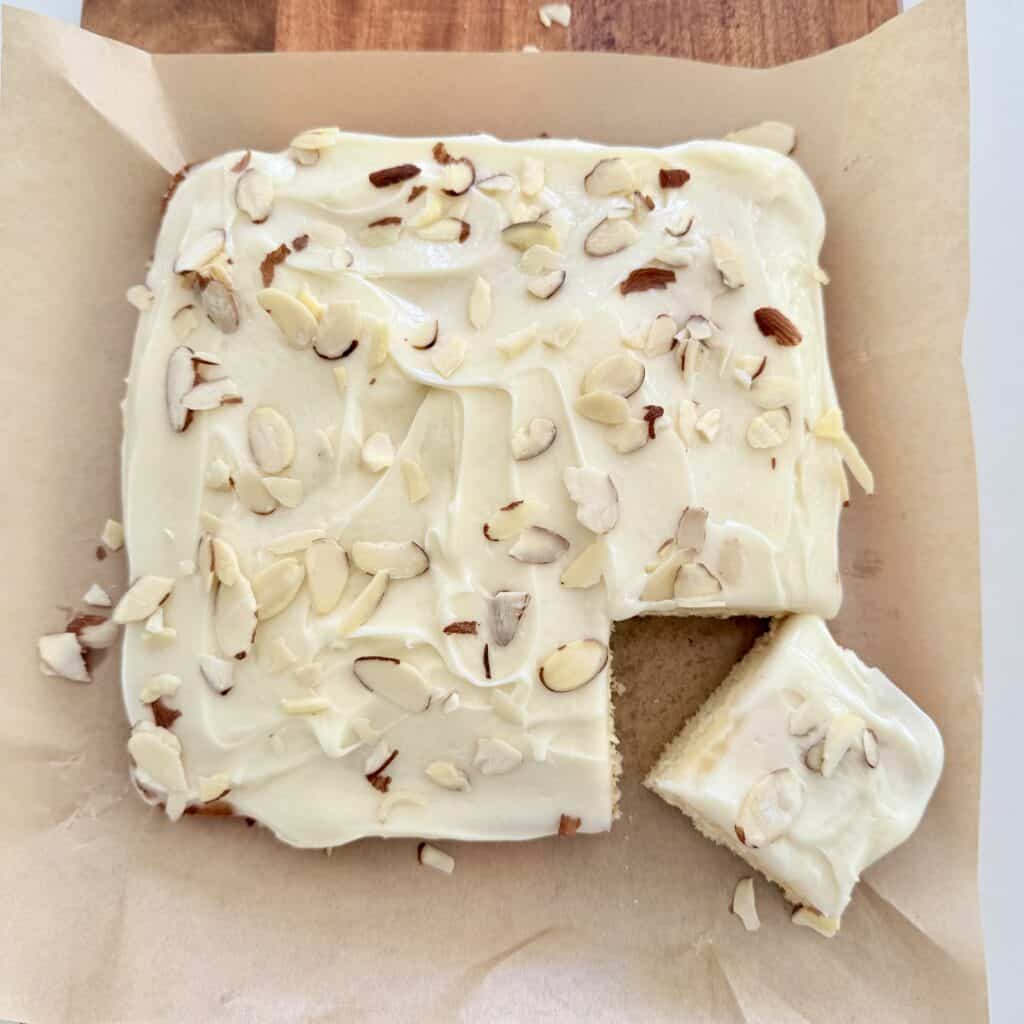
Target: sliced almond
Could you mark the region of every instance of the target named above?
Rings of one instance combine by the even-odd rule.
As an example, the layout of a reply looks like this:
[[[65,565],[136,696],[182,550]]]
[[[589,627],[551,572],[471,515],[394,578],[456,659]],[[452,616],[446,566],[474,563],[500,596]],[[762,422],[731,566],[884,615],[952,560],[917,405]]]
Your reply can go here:
[[[399,184],[416,177],[421,173],[419,167],[414,164],[406,163],[385,168],[369,173],[368,178],[371,184],[376,188],[384,188]]]
[[[582,314],[575,312],[570,318],[555,326],[541,332],[541,339],[544,345],[559,350],[564,350],[574,341],[578,334],[583,322]]]
[[[238,557],[233,547],[225,539],[214,537],[211,543],[212,564],[218,581],[225,586],[231,586],[236,583],[241,573]]]
[[[791,769],[784,768],[773,771],[761,778],[748,792],[740,808],[735,827],[736,836],[742,844],[753,849],[763,848],[787,833],[802,809],[804,797],[803,785],[798,777]]]
[[[693,226],[694,217],[685,206],[672,215],[666,224],[665,229],[666,233],[675,238],[682,238],[688,235]]]
[[[412,541],[382,541],[378,542],[360,541],[352,545],[351,552],[352,561],[359,570],[370,575],[387,572],[391,579],[401,580],[416,577],[428,571],[430,564],[429,557],[420,545]]]
[[[753,878],[747,877],[740,880],[735,887],[730,910],[742,921],[745,929],[749,932],[757,931],[760,927],[760,921],[757,913]]]
[[[165,390],[169,423],[174,432],[183,432],[188,426],[191,419],[191,413],[184,403],[184,397],[194,388],[197,378],[192,349],[184,345],[174,348],[168,358],[166,370],[166,385]]]
[[[700,415],[696,421],[695,426],[696,433],[706,442],[711,443],[715,440],[721,427],[722,414],[720,409],[715,408],[708,410]]]
[[[188,788],[181,757],[181,742],[170,730],[153,725],[149,721],[136,724],[128,743],[128,752],[138,771],[142,773],[146,781],[154,784],[168,793],[184,793]]]
[[[403,224],[401,217],[391,216],[378,219],[363,227],[359,233],[358,238],[363,245],[369,247],[381,247],[397,243],[401,236]]]
[[[874,494],[874,476],[856,445],[846,432],[841,411],[838,407],[832,407],[820,416],[812,429],[815,436],[833,441],[843,460],[858,483],[867,494]]]
[[[88,589],[83,598],[84,602],[96,607],[111,607],[112,603],[110,596],[104,588],[94,583]]]
[[[440,178],[440,184],[444,194],[453,197],[465,194],[472,187],[476,180],[475,166],[471,160],[465,157],[452,159],[443,166]]]
[[[772,337],[781,347],[796,347],[802,342],[802,334],[795,324],[779,310],[772,307],[760,307],[754,311],[754,319],[761,334],[767,337]]]
[[[869,728],[865,728],[861,739],[864,758],[869,767],[873,768],[877,768],[880,761],[880,755],[878,738],[876,733]]]
[[[173,268],[175,273],[182,274],[201,271],[218,257],[223,250],[226,242],[226,233],[221,227],[204,232],[185,244],[180,251]]]
[[[262,223],[268,219],[272,209],[274,197],[274,182],[270,176],[254,168],[250,168],[239,177],[235,189],[235,203],[239,210],[246,214],[253,223]]]
[[[677,423],[680,436],[686,446],[692,445],[696,439],[696,427],[699,417],[698,404],[688,399],[681,402],[677,419]]]
[[[543,245],[534,245],[526,250],[520,260],[520,267],[525,274],[532,276],[540,275],[561,268],[562,258],[556,251]]]
[[[409,712],[421,712],[426,710],[430,703],[433,691],[421,673],[411,664],[389,657],[359,657],[353,662],[352,669],[357,679],[366,689]]]
[[[729,538],[721,544],[717,569],[719,578],[724,584],[736,586],[742,581],[745,558],[741,541],[737,538]]]
[[[529,593],[517,591],[498,591],[491,598],[489,603],[491,636],[496,644],[500,647],[508,646],[515,638],[521,621],[531,601]]]
[[[125,296],[130,305],[137,309],[140,313],[148,311],[153,305],[155,297],[152,291],[144,285],[135,285],[130,287],[126,291]]]
[[[788,155],[794,151],[796,144],[796,131],[791,125],[776,121],[764,121],[746,128],[731,132],[723,137],[727,141],[770,149],[783,155]]]
[[[791,404],[796,401],[799,396],[799,384],[797,380],[787,377],[762,375],[752,382],[751,396],[756,405],[763,409],[777,409]]]
[[[310,129],[301,133],[290,141],[290,148],[305,151],[318,151],[331,148],[339,142],[341,137],[340,129],[335,126],[328,126]]]
[[[181,678],[169,673],[159,673],[149,677],[139,693],[140,702],[146,704],[153,704],[161,701],[163,697],[173,697],[181,687]],[[172,712],[175,719],[179,716],[181,712]],[[158,710],[154,709],[155,714],[159,714]]]
[[[536,457],[548,450],[554,442],[557,436],[557,427],[552,420],[541,417],[535,417],[526,424],[518,428],[513,432],[511,440],[511,449],[513,457],[516,461],[525,461]]]
[[[194,305],[188,304],[177,310],[171,318],[171,323],[175,336],[179,341],[183,341],[199,327],[200,321]]]
[[[569,544],[568,540],[559,534],[543,527],[531,526],[522,531],[516,542],[509,550],[509,556],[521,562],[532,564],[549,564],[557,560],[568,550]]]
[[[44,635],[38,639],[38,653],[44,667],[49,673],[71,681],[87,683],[92,681],[85,659],[85,652],[75,633],[70,631],[64,633]]]
[[[144,575],[136,580],[122,597],[113,612],[113,620],[119,624],[144,620],[148,618],[170,595],[175,583],[173,578],[154,575]]]
[[[323,695],[309,695],[311,696],[292,697],[282,698],[280,704],[282,712],[289,715],[317,715],[329,710],[331,706],[328,698]]]
[[[230,692],[234,684],[233,676],[234,668],[234,662],[211,655],[201,654],[199,658],[200,674],[212,691],[223,696]]]
[[[243,468],[232,478],[236,494],[243,505],[255,514],[264,515],[272,513],[277,506],[276,500],[268,491],[259,474],[248,468]]]
[[[789,437],[791,428],[791,417],[787,408],[767,410],[754,418],[747,427],[746,439],[751,448],[761,450],[777,447],[785,443]]]
[[[421,240],[446,243],[463,242],[470,236],[470,225],[463,219],[451,217],[442,218],[431,224],[417,230],[417,235]]]
[[[587,235],[584,242],[584,251],[589,255],[595,257],[604,257],[620,252],[638,240],[639,235],[636,229],[628,219],[604,218]]]
[[[245,658],[251,648],[255,635],[257,623],[257,604],[251,583],[243,576],[232,586],[219,586],[214,605],[214,626],[219,648],[226,657],[240,660]]]
[[[501,172],[477,180],[476,185],[478,189],[487,193],[505,193],[514,191],[517,186],[516,178],[509,173]]]
[[[652,290],[662,290],[676,281],[676,275],[674,270],[662,267],[646,266],[633,271],[618,285],[621,296]]]
[[[805,766],[811,771],[821,774],[824,754],[824,743],[819,741],[806,750],[803,759]]]
[[[523,762],[523,753],[503,739],[490,737],[480,737],[477,742],[477,747],[474,759],[474,764],[483,776],[506,774],[520,767]]]
[[[543,160],[529,156],[523,159],[520,169],[520,188],[524,196],[531,197],[536,196],[543,191],[545,183],[545,166]]]
[[[310,346],[316,335],[318,326],[317,321],[306,305],[288,293],[276,288],[265,288],[256,294],[257,303],[269,315],[290,345],[298,349],[304,349]]]
[[[271,406],[258,406],[251,411],[248,418],[248,437],[250,449],[257,464],[264,473],[271,474],[278,473],[291,464],[295,453],[294,433],[289,422],[281,413]]]
[[[539,670],[539,679],[546,688],[554,692],[562,693],[577,690],[595,678],[606,666],[608,659],[608,648],[599,641],[592,639],[580,639],[561,646],[546,658]]]
[[[574,406],[577,413],[586,418],[602,424],[614,426],[625,423],[629,419],[630,413],[628,402],[621,396],[605,390],[590,391],[577,399]]]
[[[640,595],[641,600],[651,602],[667,601],[674,599],[676,582],[679,572],[687,557],[687,552],[675,549],[654,566],[646,579]]]
[[[202,381],[194,387],[183,397],[182,403],[188,411],[209,411],[225,405],[242,403],[242,398],[234,381],[227,377],[222,377],[212,380]]]
[[[628,194],[635,190],[636,183],[633,171],[625,160],[619,157],[601,159],[584,177],[584,189],[588,194],[596,196],[609,196],[617,194]]]
[[[689,506],[683,510],[678,522],[675,535],[675,543],[681,549],[688,549],[698,554],[703,549],[706,538],[708,515],[707,510],[699,506]]]
[[[288,607],[297,595],[305,577],[305,568],[295,558],[284,558],[275,562],[255,575],[252,580],[252,588],[257,604],[257,616],[260,621],[266,621],[278,615]]]
[[[791,921],[798,926],[809,927],[823,937],[832,938],[837,934],[840,928],[840,919],[825,916],[812,907],[801,906],[794,911],[791,917]]]
[[[737,289],[746,285],[746,274],[743,264],[732,240],[724,236],[712,236],[709,241],[712,260],[721,277],[723,284],[730,289]]]
[[[432,350],[430,359],[433,366],[443,378],[448,379],[462,366],[467,350],[467,343],[464,337],[454,335],[441,345],[436,347]]]
[[[429,763],[424,771],[428,778],[441,788],[454,791],[466,791],[470,789],[469,779],[463,770],[457,766],[454,762],[446,760],[440,760]]]
[[[511,224],[502,230],[502,238],[505,243],[520,251],[524,252],[534,246],[540,245],[557,252],[561,248],[558,236],[549,223],[537,220],[531,221],[522,221]]]
[[[864,719],[859,715],[849,712],[844,712],[834,717],[830,723],[826,732],[822,757],[821,774],[828,779],[833,776],[846,753],[862,740],[866,726]]]
[[[674,597],[681,600],[710,597],[720,593],[722,589],[721,583],[704,564],[699,563],[685,563],[681,565],[674,581]]]
[[[349,574],[348,556],[337,542],[331,538],[321,538],[312,542],[306,549],[304,557],[307,581],[310,592],[313,610],[320,615],[329,614],[338,604],[346,586]]]
[[[545,504],[531,500],[517,500],[503,507],[495,513],[483,527],[483,533],[490,541],[501,541],[516,535],[532,524],[549,509]]]
[[[316,354],[326,360],[342,359],[354,352],[359,344],[358,338],[361,326],[361,320],[359,304],[352,300],[329,302],[318,327],[312,343]]]
[[[627,454],[641,449],[648,443],[649,437],[648,423],[644,420],[630,417],[618,426],[610,435],[610,441],[613,447],[621,454]]]
[[[302,502],[304,495],[304,488],[301,480],[296,478],[277,476],[268,476],[263,478],[263,482],[269,494],[282,506],[288,508],[297,508]]]
[[[491,287],[487,280],[479,276],[474,281],[468,302],[468,318],[471,325],[478,330],[486,327],[491,317],[492,307]]]
[[[586,395],[592,392],[605,391],[627,398],[634,394],[643,384],[645,377],[645,368],[643,363],[629,352],[619,352],[597,363],[584,376],[581,385],[581,394]]]
[[[527,291],[538,299],[545,300],[552,298],[562,287],[566,279],[566,271],[557,269],[533,278],[527,284]]]
[[[564,470],[563,479],[569,496],[577,505],[576,518],[585,527],[595,533],[602,534],[609,532],[618,521],[619,509],[618,492],[610,476],[606,473],[591,467],[568,467]]]
[[[389,435],[383,432],[376,432],[366,439],[361,450],[361,462],[366,469],[373,473],[383,472],[393,464],[395,453],[393,444]]]
[[[508,358],[517,357],[527,350],[537,339],[539,335],[539,325],[535,323],[512,334],[497,340],[494,346]]]
[[[214,458],[208,465],[204,474],[204,483],[207,488],[217,491],[222,491],[230,489],[231,483],[231,466],[221,458]]]
[[[606,556],[605,546],[603,540],[599,538],[583,549],[569,565],[561,576],[561,583],[564,587],[572,589],[586,589],[599,583],[603,575]]]
[[[540,6],[538,10],[538,17],[544,27],[549,29],[554,23],[567,28],[571,20],[571,9],[568,3],[548,3]]]
[[[437,342],[439,331],[439,320],[421,322],[407,332],[406,341],[415,349],[422,351],[432,349]]]
[[[678,327],[674,318],[667,314],[661,314],[653,320],[648,332],[644,348],[645,354],[651,357],[656,357],[670,352],[677,345],[676,336]]]
[[[420,464],[412,459],[404,458],[401,462],[401,468],[410,504],[415,504],[427,497],[430,492],[429,483]]]
[[[318,540],[323,539],[325,535],[323,529],[311,529],[280,535],[267,543],[263,546],[267,552],[276,555],[285,555],[307,550],[311,544]]]
[[[226,283],[212,279],[201,286],[200,303],[207,317],[222,333],[229,334],[236,332],[240,322],[238,302],[235,293]]]
[[[355,598],[343,614],[338,629],[339,635],[343,637],[349,636],[367,622],[379,605],[389,584],[389,574],[385,571],[377,573],[366,586]]]

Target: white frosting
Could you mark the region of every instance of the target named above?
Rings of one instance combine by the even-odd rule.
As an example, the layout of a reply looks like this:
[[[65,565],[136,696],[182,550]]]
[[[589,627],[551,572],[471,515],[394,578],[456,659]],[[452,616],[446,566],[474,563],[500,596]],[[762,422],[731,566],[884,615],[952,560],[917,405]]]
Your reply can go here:
[[[701,831],[726,844],[766,876],[783,886],[790,900],[813,907],[829,918],[839,918],[862,871],[909,837],[918,825],[941,773],[944,747],[935,723],[880,671],[863,664],[854,653],[838,646],[819,617],[800,615],[787,618],[749,654],[667,749],[649,777],[646,785],[690,816]],[[735,827],[745,821],[743,806],[751,789],[771,773],[785,770],[794,773],[800,789],[800,807],[791,825],[774,841],[742,845]],[[815,771],[815,753],[822,753],[830,763]],[[865,747],[864,728],[871,732]]]
[[[280,537],[318,529],[350,551],[356,541],[416,541],[430,556],[428,572],[389,583],[378,609],[348,638],[339,637],[339,622],[371,578],[351,564],[345,595],[329,615],[314,614],[306,584],[283,613],[260,624],[251,654],[235,664],[231,692],[220,696],[200,678],[198,656],[220,654],[212,621],[213,598],[198,575],[180,576],[163,614],[177,641],[158,644],[136,623],[127,628],[123,690],[132,723],[150,719],[138,696],[147,678],[167,672],[183,681],[172,701],[191,800],[198,800],[199,778],[228,775],[231,804],[297,846],[329,846],[367,835],[524,839],[557,831],[561,814],[580,818],[582,832],[608,829],[616,796],[607,668],[574,692],[553,693],[538,682],[538,667],[559,645],[590,637],[607,645],[611,621],[643,613],[770,614],[792,609],[832,615],[839,604],[836,538],[843,471],[835,447],[805,429],[834,404],[816,270],[824,220],[813,189],[795,163],[770,151],[704,141],[664,150],[605,149],[577,142],[501,143],[483,136],[445,140],[451,155],[474,161],[478,186],[453,199],[440,192],[458,176],[432,158],[433,141],[340,135],[313,166],[300,166],[288,155],[252,154],[250,166],[274,179],[271,216],[257,225],[235,207],[238,152],[191,170],[168,207],[147,282],[155,301],[140,317],[128,388],[123,476],[127,544],[133,573],[178,576],[194,562],[204,529],[230,543],[248,580],[281,556]],[[276,267],[272,287],[325,308],[318,331],[354,301],[361,320],[358,349],[336,362],[293,347],[257,301],[264,255],[302,235],[310,243]],[[664,408],[654,441],[623,455],[610,443],[616,429],[579,416],[574,407],[585,374],[602,359],[626,351],[645,363],[645,382],[627,401],[633,419],[653,404]],[[607,534],[604,582],[585,590],[561,587],[560,574],[592,541],[562,483],[565,469],[582,466],[610,474],[618,499],[618,519]],[[225,335],[199,312],[197,328],[182,341],[171,318],[198,294],[173,264],[222,229],[241,327]],[[713,594],[649,603],[640,599],[647,571],[687,505],[709,512],[699,579],[721,580]],[[185,433],[171,432],[164,395],[168,357],[182,343],[218,357],[243,402],[196,413]],[[296,454],[271,487],[281,503],[271,515],[253,515],[224,478],[255,473],[248,418],[258,406],[272,406],[293,428]],[[623,196],[590,196],[583,179],[601,157],[622,156],[656,209],[631,221],[633,244],[611,256],[584,255],[584,238],[603,216],[622,213]],[[535,521],[569,542],[555,564],[527,565],[507,555],[517,537],[491,542],[482,529],[500,508],[519,498],[542,504]],[[358,684],[351,663],[364,656],[399,657],[419,670],[435,694],[427,711],[412,714]],[[766,356],[764,374],[793,380],[788,441],[766,451],[747,444],[748,425],[761,411],[741,377]],[[693,314],[712,318],[718,329],[682,373],[679,348],[656,357],[630,347],[665,312],[681,326]],[[622,296],[617,284],[666,249],[685,245],[691,262],[668,288]],[[501,648],[492,638],[486,596],[498,590],[525,591],[532,598],[513,643]],[[559,251],[521,253],[503,240],[502,227],[545,214]],[[548,450],[527,462],[511,459],[511,434],[537,416],[555,422],[558,437]],[[765,305],[782,310],[802,330],[802,345],[784,348],[758,331],[752,311]],[[429,207],[472,228],[465,242],[426,240],[410,225]],[[480,740],[502,740],[523,755],[515,769],[490,775],[474,767]],[[394,751],[387,799],[364,779],[366,757],[381,739]],[[746,285],[729,290],[712,261],[712,238],[731,239]],[[409,161],[421,172],[403,184],[375,189],[368,173]],[[426,768],[448,760],[470,780],[468,789],[440,787]],[[563,268],[566,282],[546,301],[528,292],[528,281]],[[705,419],[692,438],[679,436],[679,408],[692,399]],[[658,169],[686,168],[692,176],[682,188],[660,189]],[[405,221],[395,242],[366,226],[391,216]],[[488,192],[481,180],[502,171],[513,176],[511,192]],[[462,619],[479,622],[477,635],[447,635],[443,626]],[[436,319],[438,344],[420,352],[409,342],[425,343]],[[492,679],[483,678],[482,651],[488,642]],[[692,216],[694,224],[683,240],[669,236]],[[530,195],[516,184],[525,169]]]

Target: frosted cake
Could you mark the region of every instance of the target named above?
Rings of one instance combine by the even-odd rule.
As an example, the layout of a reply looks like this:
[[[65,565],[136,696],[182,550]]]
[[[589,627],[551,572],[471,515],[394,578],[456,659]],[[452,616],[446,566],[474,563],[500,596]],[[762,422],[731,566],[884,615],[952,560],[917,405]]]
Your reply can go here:
[[[323,848],[372,834],[507,840],[609,828],[617,797],[607,648],[612,621],[640,614],[836,613],[840,600],[836,534],[848,467],[869,490],[871,477],[844,430],[827,362],[818,259],[825,222],[813,188],[794,161],[770,151],[730,142],[696,142],[661,150],[599,147],[577,142],[504,143],[485,137],[398,140],[312,129],[281,153],[232,152],[176,176],[146,284],[154,299],[139,319],[125,407],[123,490],[132,586],[114,613],[126,627],[123,674],[134,776],[141,793],[171,814],[232,812],[256,819],[291,844]]]
[[[688,815],[703,834],[728,847],[784,890],[786,897],[809,914],[819,931],[834,932],[862,871],[908,838],[917,827],[938,780],[943,762],[943,742],[933,721],[879,670],[865,665],[853,652],[838,646],[819,617],[797,615],[778,623],[737,666],[667,748],[645,782],[653,791]]]

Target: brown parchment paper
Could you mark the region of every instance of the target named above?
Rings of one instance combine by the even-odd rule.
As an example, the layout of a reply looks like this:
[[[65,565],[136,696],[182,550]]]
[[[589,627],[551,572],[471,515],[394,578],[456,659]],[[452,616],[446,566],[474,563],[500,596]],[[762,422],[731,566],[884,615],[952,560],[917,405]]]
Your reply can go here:
[[[0,145],[0,246],[3,455],[0,732],[0,1016],[35,1024],[89,1021],[513,1021],[978,1022],[988,1017],[976,882],[981,693],[976,483],[960,351],[967,296],[967,85],[962,2],[931,0],[854,45],[765,73],[663,59],[600,55],[348,54],[154,57],[60,24],[5,8]],[[121,593],[124,556],[95,560],[96,536],[106,516],[118,514],[119,403],[135,319],[122,294],[144,276],[168,171],[231,147],[279,148],[302,127],[333,122],[352,130],[424,134],[486,130],[509,137],[547,133],[619,143],[662,144],[726,131],[767,117],[790,121],[799,128],[798,157],[817,183],[829,214],[827,307],[833,365],[849,424],[880,481],[875,498],[856,493],[843,525],[844,607],[834,627],[839,639],[885,670],[938,720],[948,748],[944,778],[917,835],[866,875],[833,942],[792,926],[778,892],[758,884],[762,931],[747,935],[727,907],[742,865],[638,784],[656,753],[760,630],[756,621],[633,621],[616,629],[617,719],[625,755],[621,817],[611,835],[504,845],[445,844],[458,859],[453,879],[418,867],[413,841],[368,841],[325,854],[293,851],[238,820],[189,818],[173,826],[129,791],[116,657],[112,651],[88,687],[40,676],[35,637],[64,625],[64,612],[95,579]]]

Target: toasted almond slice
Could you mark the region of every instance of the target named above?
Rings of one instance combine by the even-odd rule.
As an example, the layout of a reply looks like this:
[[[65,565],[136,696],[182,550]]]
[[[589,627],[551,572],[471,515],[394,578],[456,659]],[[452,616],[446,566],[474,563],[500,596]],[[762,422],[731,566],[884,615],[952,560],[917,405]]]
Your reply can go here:
[[[672,600],[675,594],[675,584],[681,567],[685,561],[687,552],[675,549],[658,563],[649,574],[640,595],[641,600],[653,602]]]
[[[76,634],[70,631],[64,633],[44,635],[38,639],[38,652],[44,668],[49,673],[71,681],[88,683],[92,681],[84,656],[85,652]]]
[[[154,575],[144,575],[136,580],[120,600],[113,613],[113,620],[119,624],[138,621],[148,618],[170,595],[176,582],[173,578]]]
[[[416,164],[406,163],[385,168],[369,173],[368,178],[371,184],[376,188],[384,188],[403,183],[418,176],[421,172]]]
[[[463,242],[468,238],[470,231],[470,225],[463,219],[452,217],[444,217],[429,225],[418,229],[417,235],[421,240],[445,243]]]
[[[229,334],[234,333],[239,327],[240,319],[237,296],[229,285],[219,280],[211,280],[201,285],[200,303],[207,317],[222,333]]]
[[[746,282],[746,274],[743,264],[732,240],[724,236],[712,236],[709,241],[710,248],[713,262],[721,277],[723,284],[730,289],[736,289],[744,286]]]
[[[475,280],[471,290],[468,302],[468,318],[471,325],[478,330],[486,327],[491,317],[492,307],[491,287],[487,280],[479,276]]]
[[[183,245],[173,267],[175,273],[181,274],[200,271],[214,261],[224,249],[226,238],[225,230],[217,228],[202,233]]]
[[[267,489],[260,476],[247,466],[234,475],[233,480],[235,491],[242,504],[255,514],[264,515],[272,513],[277,506],[276,500]]]
[[[537,220],[531,221],[521,221],[511,224],[502,230],[502,238],[505,243],[520,251],[525,252],[533,246],[540,245],[557,252],[561,247],[560,242],[557,234],[550,224]]]
[[[638,450],[646,445],[649,439],[649,431],[646,420],[629,417],[612,432],[609,439],[613,447],[621,454],[627,454]]]
[[[169,730],[145,721],[136,724],[128,743],[128,752],[137,769],[152,783],[169,793],[182,793],[188,789],[181,757],[181,743],[177,736]]]
[[[537,339],[539,335],[539,324],[533,323],[519,331],[500,339],[495,343],[495,347],[508,358],[514,358],[526,351]]]
[[[173,349],[168,359],[165,378],[165,388],[168,417],[171,429],[177,433],[186,430],[191,420],[191,413],[184,403],[185,397],[195,385],[197,376],[191,348],[181,345]]]
[[[569,544],[568,540],[559,534],[544,527],[530,526],[523,530],[515,543],[509,550],[509,556],[521,562],[532,564],[549,564],[557,560],[568,550]]]
[[[359,241],[365,246],[374,248],[395,244],[400,240],[403,226],[402,218],[395,216],[388,216],[372,222],[361,229],[358,236]]]
[[[620,252],[638,240],[639,234],[631,222],[625,219],[605,217],[589,232],[584,241],[584,250],[586,254],[595,257],[604,257]]]
[[[587,174],[584,179],[584,189],[588,194],[596,196],[609,196],[617,194],[631,194],[636,188],[635,176],[628,163],[619,156],[600,160]]]
[[[225,405],[242,403],[242,398],[233,380],[227,377],[222,377],[217,379],[201,381],[183,396],[182,403],[188,411],[209,411]]]
[[[366,469],[373,473],[383,472],[393,464],[395,453],[393,444],[389,435],[383,432],[376,432],[366,439],[361,450],[361,462]]]
[[[676,336],[678,327],[674,318],[668,314],[660,314],[653,321],[649,329],[644,347],[645,354],[654,357],[670,352],[677,345]]]
[[[625,398],[606,390],[595,390],[581,396],[574,404],[576,412],[586,418],[602,424],[614,426],[625,423],[629,419],[630,413],[629,405]]]
[[[829,724],[825,737],[822,754],[821,773],[826,779],[833,776],[846,753],[861,741],[865,733],[866,723],[862,717],[851,712],[844,712],[834,717]]]
[[[313,348],[317,355],[324,359],[330,360],[341,359],[351,354],[358,347],[361,322],[359,303],[349,300],[330,302],[327,306],[313,341]]]
[[[584,549],[569,565],[561,576],[561,584],[567,588],[580,589],[585,589],[595,585],[602,579],[606,555],[603,539],[598,538]]]
[[[199,660],[200,674],[211,690],[219,695],[226,695],[233,687],[234,683],[233,678],[234,662],[211,655],[201,654]]]
[[[303,132],[293,138],[289,147],[296,150],[317,151],[333,147],[340,141],[341,135],[340,129],[335,126],[329,126],[310,129]]]
[[[457,335],[450,338],[441,345],[434,348],[431,352],[431,363],[440,375],[446,379],[450,378],[461,366],[465,358],[467,347],[467,341],[462,337]]]
[[[527,284],[527,290],[538,299],[545,300],[552,298],[562,287],[566,278],[566,272],[562,270],[554,270],[529,280]]]
[[[412,541],[383,541],[377,542],[361,541],[352,545],[351,553],[353,562],[360,571],[373,575],[382,572],[387,572],[391,579],[401,580],[415,577],[423,574],[429,569],[430,561],[424,549],[418,544]]]
[[[791,125],[776,121],[765,121],[727,134],[723,137],[727,141],[770,149],[783,155],[788,155],[794,151],[796,144],[796,131]]]
[[[501,541],[516,535],[532,524],[549,509],[546,504],[528,499],[513,501],[499,510],[483,525],[483,533],[490,541]]]
[[[539,681],[550,691],[561,693],[577,690],[595,678],[606,666],[608,659],[608,651],[606,645],[594,639],[580,639],[561,646],[546,658],[539,670]]]
[[[339,635],[343,637],[349,636],[367,622],[379,605],[389,584],[389,575],[385,570],[376,574],[365,587],[353,600],[342,616],[338,629]]]
[[[513,457],[516,461],[525,461],[536,457],[548,450],[554,442],[557,436],[557,427],[552,420],[541,417],[535,417],[526,424],[518,428],[513,432],[511,440],[511,449]]]
[[[272,209],[274,197],[274,182],[270,176],[254,168],[249,168],[238,178],[235,189],[235,203],[239,210],[246,214],[253,223],[262,223],[268,219]]]
[[[515,190],[517,186],[516,178],[512,175],[504,172],[500,172],[481,179],[477,179],[476,185],[479,190],[488,193],[507,193]]]
[[[401,468],[406,487],[407,493],[410,503],[415,504],[427,497],[430,492],[429,483],[420,464],[411,459],[405,458],[401,461]]]
[[[292,463],[295,452],[294,432],[288,420],[277,410],[270,406],[258,406],[251,411],[248,418],[248,437],[250,449],[257,464],[265,474],[274,474],[280,472]]]
[[[562,258],[558,253],[544,245],[533,245],[524,252],[520,260],[520,267],[525,274],[532,276],[541,275],[553,270],[560,269],[562,262]]]
[[[437,343],[439,332],[439,320],[422,321],[407,331],[406,340],[412,348],[422,351],[430,350]]]
[[[766,410],[753,419],[748,426],[746,437],[748,443],[751,447],[759,450],[777,447],[785,443],[789,437],[791,428],[791,417],[787,408]]]
[[[760,307],[754,311],[754,319],[759,330],[762,335],[773,338],[780,347],[796,347],[802,342],[802,333],[789,317],[772,307]]]
[[[471,788],[468,778],[464,771],[451,761],[445,760],[437,760],[428,764],[424,771],[428,778],[437,785],[442,788],[455,791],[466,791]]]
[[[312,605],[315,612],[321,615],[329,614],[338,605],[348,580],[349,570],[347,554],[333,538],[321,538],[313,541],[306,549],[305,557],[306,578],[310,592]]]
[[[645,377],[645,365],[629,352],[619,352],[602,360],[596,364],[584,375],[581,385],[581,394],[586,395],[593,392],[604,391],[627,398],[634,394],[643,384]]]
[[[618,521],[619,511],[618,492],[610,476],[606,473],[591,467],[566,467],[563,477],[569,496],[577,505],[577,519],[584,527],[598,534],[608,533]]]
[[[263,480],[264,485],[271,496],[282,506],[288,508],[296,508],[302,503],[304,492],[302,481],[296,478],[279,476],[265,476]]]
[[[506,774],[520,767],[523,762],[523,753],[503,739],[491,737],[480,737],[477,741],[477,747],[474,759],[474,764],[479,770],[481,774],[486,776]]]
[[[517,591],[498,591],[490,599],[489,604],[491,636],[497,646],[502,647],[508,646],[515,638],[521,621],[532,599],[528,593]]]
[[[423,712],[429,707],[433,691],[421,673],[412,665],[394,657],[358,657],[352,664],[353,672],[359,682],[368,690],[409,712]]]
[[[713,596],[721,592],[722,588],[721,582],[711,573],[703,563],[684,563],[679,569],[674,581],[674,597],[681,600],[708,597]]]
[[[292,347],[299,349],[304,349],[310,346],[316,336],[318,326],[317,321],[306,305],[288,293],[276,288],[263,288],[256,296],[258,304],[270,317]]]
[[[464,195],[472,187],[476,180],[476,173],[475,166],[469,158],[461,157],[456,159],[452,159],[443,166],[440,177],[441,188],[445,195],[453,197]]]
[[[789,768],[775,770],[764,776],[750,789],[741,805],[735,827],[736,836],[742,844],[754,849],[765,847],[787,833],[802,809],[804,797],[803,785],[797,775]]]
[[[242,575],[233,586],[219,586],[214,605],[214,626],[219,647],[226,657],[240,660],[246,657],[254,640],[257,623],[257,604],[251,583]]]
[[[695,553],[700,553],[704,546],[706,539],[708,515],[707,510],[699,506],[688,506],[683,511],[678,522],[675,535],[675,543],[681,549],[688,549]]]
[[[840,928],[840,919],[825,916],[812,907],[806,906],[801,906],[794,911],[791,917],[791,921],[798,926],[808,927],[824,937],[831,938],[837,934]]]
[[[284,611],[299,592],[305,577],[305,568],[295,558],[282,558],[255,575],[252,580],[252,589],[257,603],[257,618],[261,621],[269,620]]]
[[[237,581],[241,573],[238,557],[233,547],[226,540],[216,537],[211,540],[212,554],[212,562],[215,574],[219,582],[226,586],[233,586]]]
[[[739,880],[735,888],[731,905],[732,912],[741,919],[745,929],[749,932],[757,931],[761,926],[756,907],[753,877],[747,877]]]
[[[276,555],[285,555],[307,550],[311,544],[318,540],[323,539],[325,535],[323,529],[310,529],[286,534],[280,535],[264,545],[264,549],[269,553]]]

